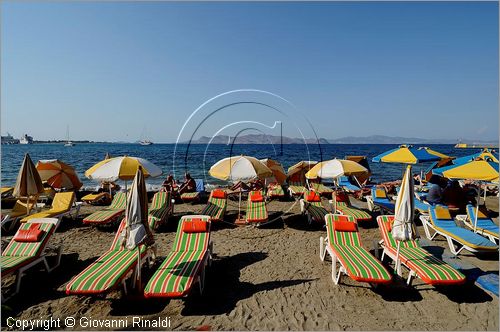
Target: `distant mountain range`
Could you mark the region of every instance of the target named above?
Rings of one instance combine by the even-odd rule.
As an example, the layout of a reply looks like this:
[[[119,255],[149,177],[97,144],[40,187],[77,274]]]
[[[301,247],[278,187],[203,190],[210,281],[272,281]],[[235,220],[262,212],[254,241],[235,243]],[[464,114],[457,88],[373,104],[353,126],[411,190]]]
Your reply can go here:
[[[316,144],[318,140],[310,138],[303,139],[301,138],[294,138],[260,134],[241,135],[236,138],[225,135],[219,135],[214,138],[203,136],[196,140],[191,141],[191,144],[208,144],[212,140],[210,144],[226,144],[230,143],[239,144],[280,144],[282,139],[282,144]],[[459,141],[455,139],[429,139],[419,138],[395,137],[380,135],[370,135],[372,136],[360,137],[351,136],[334,139],[319,138],[319,144],[455,144]],[[498,141],[461,139],[461,142],[471,144],[488,144],[498,145]]]

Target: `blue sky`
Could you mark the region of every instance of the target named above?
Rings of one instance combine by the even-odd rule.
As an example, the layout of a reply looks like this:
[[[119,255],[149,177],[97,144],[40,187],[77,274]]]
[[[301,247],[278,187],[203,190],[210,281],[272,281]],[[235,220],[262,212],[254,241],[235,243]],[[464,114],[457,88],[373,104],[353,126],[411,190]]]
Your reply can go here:
[[[110,2],[72,3],[64,2],[36,3],[2,2],[1,23],[2,134],[10,131],[15,137],[28,132],[37,139],[64,139],[68,123],[72,139],[136,141],[146,127],[147,136],[156,142],[173,142],[189,115],[206,100],[226,91],[248,88],[270,91],[292,102],[299,113],[309,119],[319,137],[331,138],[377,134],[412,137],[498,139],[498,4],[494,2],[472,3],[456,2],[386,3],[238,3]],[[231,121],[258,120],[269,124],[279,119],[266,108],[258,105],[240,105],[226,109],[224,114],[207,122],[196,134],[210,135]],[[284,135],[299,136],[293,126],[284,122]],[[215,105],[210,104],[202,110],[209,113]],[[234,96],[231,102],[240,101],[246,97]],[[278,105],[287,108],[277,100],[267,100]]]

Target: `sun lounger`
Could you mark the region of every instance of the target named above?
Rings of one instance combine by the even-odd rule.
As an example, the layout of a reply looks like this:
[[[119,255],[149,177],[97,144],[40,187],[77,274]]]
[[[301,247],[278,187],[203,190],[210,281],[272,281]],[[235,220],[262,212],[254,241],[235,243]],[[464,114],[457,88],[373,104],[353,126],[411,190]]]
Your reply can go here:
[[[61,218],[66,215],[71,215],[74,210],[73,218],[77,218],[80,208],[80,204],[76,203],[76,196],[74,192],[62,192],[56,194],[52,202],[51,208],[48,210],[39,212],[25,217],[21,219],[21,222],[25,222],[31,219],[38,218]]]
[[[414,199],[414,208],[421,214],[427,214],[428,212],[428,210],[431,205],[419,199],[420,196],[415,196]]]
[[[251,191],[248,196],[246,214],[246,223],[259,223],[264,222],[268,220],[268,214],[265,200],[262,191]]]
[[[482,251],[494,251],[498,250],[498,246],[487,239],[467,229],[457,226],[455,221],[451,216],[447,206],[443,205],[429,206],[429,216],[421,215],[420,218],[423,224],[426,235],[430,240],[434,239],[437,235],[441,235],[446,238],[451,252],[455,255],[457,255],[464,249],[474,253]],[[434,233],[430,234],[432,230]]]
[[[1,225],[2,229],[7,231],[12,229],[16,226],[17,222],[20,218],[24,218],[28,213],[28,203],[30,212],[33,212],[36,207],[36,198],[28,202],[24,202],[20,200],[16,200],[14,206],[11,211],[4,215],[2,215],[1,221]],[[5,227],[10,224],[10,227]]]
[[[66,287],[66,295],[91,295],[104,294],[117,288],[122,284],[125,294],[127,292],[126,280],[130,277],[134,277],[132,285],[134,287],[138,271],[144,263],[146,263],[151,258],[151,249],[144,245],[140,245],[139,249],[129,250],[122,246],[122,238],[121,234],[127,224],[124,218],[121,222],[110,249],[101,256],[93,263],[76,276],[72,278]],[[140,252],[140,257],[141,266],[138,267],[138,253]]]
[[[12,195],[14,188],[12,187],[1,187],[0,189],[1,199],[6,198]]]
[[[397,243],[393,238],[391,232],[394,216],[385,215],[376,217],[382,237],[380,243],[383,249],[383,253],[381,258],[382,262],[386,255],[395,262],[397,256],[400,263],[409,269],[407,284],[410,285],[414,277],[417,277],[426,283],[432,285],[455,285],[465,283],[465,276],[461,273],[446,263],[431,254],[420,246],[418,240],[400,241],[399,255],[397,252]],[[399,268],[398,273],[401,277],[401,272]]]
[[[210,264],[212,252],[212,244],[210,240],[210,217],[203,215],[182,216],[179,223],[175,239],[170,252],[159,268],[153,275],[145,287],[144,294],[146,298],[160,297],[167,298],[174,298],[186,296],[190,293],[194,285],[198,282],[200,293],[203,293],[206,266]]]
[[[185,193],[181,194],[181,199],[184,203],[195,202],[199,201],[200,199],[201,193],[205,191],[203,179],[195,179],[196,185],[196,191],[194,192]]]
[[[309,185],[310,189],[315,191],[316,192],[320,195],[326,196],[330,196],[333,192],[333,189],[328,187],[321,183],[310,182]]]
[[[311,224],[315,222],[323,223],[325,215],[329,213],[322,205],[321,198],[316,192],[307,190],[304,194],[304,198],[300,200],[301,209],[302,213],[306,215],[308,220],[308,223]]]
[[[206,215],[210,216],[212,222],[218,221],[222,221],[224,217],[226,211],[227,203],[227,195],[225,191],[218,189],[216,189],[211,192],[207,204],[201,212],[202,215]]]
[[[107,192],[103,192],[99,193],[94,193],[88,194],[82,197],[81,199],[82,201],[92,205],[105,205],[109,204],[112,200],[112,196]]]
[[[148,221],[151,229],[155,230],[163,224],[167,222],[168,218],[173,212],[173,207],[172,198],[171,192],[158,192],[153,195],[151,205],[148,211]]]
[[[367,212],[363,210],[354,207],[350,205],[349,196],[345,193],[341,193],[339,194],[332,194],[332,200],[330,200],[330,203],[335,212],[344,215],[350,216],[354,218],[358,222],[366,222],[371,220],[372,216]]]
[[[488,217],[479,210],[477,221],[476,228],[475,232],[490,239],[493,243],[498,243],[499,239],[499,226],[494,223],[492,219]],[[476,218],[476,207],[470,204],[466,205],[467,217],[461,219],[468,228],[474,230],[474,226]]]
[[[288,182],[288,189],[290,193],[291,196],[303,196],[307,189],[302,182]]]
[[[266,195],[271,199],[275,198],[279,199],[284,197],[285,195],[284,191],[281,185],[276,183],[272,183],[268,185],[267,189],[267,193]]]
[[[49,266],[46,255],[47,244],[57,228],[60,220],[56,218],[37,218],[31,219],[21,225],[13,238],[2,252],[1,261],[1,270],[2,278],[12,274],[16,274],[15,289],[11,296],[17,294],[20,290],[21,284],[21,280],[26,271],[39,263],[43,263],[46,271],[50,272],[54,269],[59,266],[61,255],[61,247],[56,248],[57,255],[55,265]]]
[[[88,224],[100,225],[105,224],[109,224],[117,220],[121,219],[125,211],[127,197],[125,193],[121,192],[116,193],[109,207],[99,211],[95,212],[88,216],[83,219],[83,223]]]
[[[395,203],[394,203],[389,199],[386,191],[384,187],[372,187],[371,191],[372,195],[367,197],[368,204],[377,207],[383,211],[387,211],[393,213],[395,209]]]
[[[338,185],[346,191],[349,192],[353,192],[360,191],[361,189],[361,188],[355,185],[350,182],[348,177],[347,176],[343,176],[339,178],[339,182]]]
[[[391,276],[384,266],[367,250],[362,245],[361,240],[354,217],[334,214],[327,214],[325,217],[327,232],[327,238],[320,237],[320,258],[323,262],[327,251],[332,258],[332,280],[338,285],[342,272],[358,282],[366,282],[376,284],[382,284],[391,282]],[[337,261],[340,265],[337,274]]]

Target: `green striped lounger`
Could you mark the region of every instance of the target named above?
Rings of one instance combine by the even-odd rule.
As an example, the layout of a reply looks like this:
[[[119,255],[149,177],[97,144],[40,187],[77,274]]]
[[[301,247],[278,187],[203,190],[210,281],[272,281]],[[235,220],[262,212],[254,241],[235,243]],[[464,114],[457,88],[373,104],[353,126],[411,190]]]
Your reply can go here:
[[[108,208],[95,212],[83,219],[83,223],[88,224],[107,224],[122,217],[125,211],[126,205],[126,193],[116,193],[114,197],[112,202]]]
[[[289,182],[288,185],[288,189],[291,195],[294,196],[303,196],[304,194],[307,190],[303,183],[297,182]]]
[[[199,199],[200,193],[198,192],[188,192],[190,193],[185,193],[181,194],[181,200],[186,203],[191,202],[198,201]]]
[[[251,191],[248,196],[247,206],[246,213],[246,220],[248,223],[253,222],[258,223],[263,222],[268,220],[268,214],[265,199],[264,201],[262,191]]]
[[[103,294],[112,290],[123,284],[126,293],[125,281],[136,269],[138,261],[138,249],[128,250],[121,245],[122,239],[121,234],[124,229],[126,224],[125,219],[123,219],[116,234],[111,247],[93,263],[72,279],[66,286],[66,294],[71,295],[82,295]],[[140,245],[141,263],[145,262],[149,254],[148,248],[144,245]]]
[[[344,215],[351,216],[358,222],[363,221],[369,221],[372,219],[371,215],[367,212],[360,209],[355,208],[350,205],[349,198],[346,194],[343,193],[338,195],[332,194],[332,204],[334,205],[336,204],[336,211]],[[335,202],[336,199],[336,203]]]
[[[347,216],[335,214],[327,214],[325,217],[327,232],[327,238],[320,237],[320,258],[323,262],[327,251],[332,259],[332,279],[337,285],[343,272],[354,280],[360,282],[364,282],[377,284],[388,283],[391,281],[391,276],[384,266],[367,250],[363,247],[361,241],[354,218]],[[337,262],[341,264],[337,275]]]
[[[159,226],[167,221],[169,215],[172,213],[173,207],[171,196],[171,192],[158,192],[153,196],[151,205],[148,212],[148,221],[151,229],[156,230]]]
[[[382,237],[381,243],[383,250],[382,261],[385,255],[390,257],[395,262],[397,254],[398,256],[398,261],[410,270],[407,282],[410,285],[414,276],[418,277],[428,284],[433,285],[455,285],[464,283],[466,279],[464,275],[446,263],[435,257],[420,246],[417,240],[401,241],[398,255],[397,252],[397,242],[392,238],[391,229],[394,218],[392,215],[377,216],[377,220]]]
[[[273,198],[282,198],[285,196],[284,191],[281,185],[277,184],[273,185],[269,185],[268,187],[267,196],[272,199]]]
[[[333,193],[333,189],[328,187],[321,183],[310,183],[310,185],[311,189],[317,192],[318,194],[323,195],[330,195]]]
[[[304,193],[303,204],[303,211],[307,216],[309,224],[312,224],[312,222],[316,222],[323,223],[324,219],[328,212],[323,206],[320,197],[316,195],[314,191],[305,190],[307,191]],[[315,197],[320,201],[315,201],[311,198]]]
[[[211,257],[210,226],[210,217],[203,215],[193,215],[189,216],[184,216],[180,219],[175,239],[171,251],[158,269],[151,278],[145,287],[144,294],[146,298],[161,297],[173,298],[185,296],[190,292],[194,284],[199,283],[200,293],[203,291],[204,283],[205,269],[206,265],[210,263]]]
[[[211,221],[222,221],[224,217],[226,211],[227,203],[227,195],[223,190],[219,190],[218,189],[219,194],[215,194],[217,196],[222,196],[220,197],[214,197],[214,192],[218,191],[217,190],[213,190],[208,200],[207,204],[201,212],[201,215],[207,215],[211,217]]]
[[[34,266],[43,262],[47,272],[51,272],[55,268],[59,266],[61,254],[61,247],[58,248],[58,252],[57,261],[54,266],[50,267],[46,259],[44,252],[48,242],[54,233],[59,223],[59,218],[36,218],[27,221],[26,223],[21,224],[16,234],[2,252],[1,261],[1,273],[3,277],[16,273],[16,290],[11,296],[19,292],[21,283],[21,279],[25,271]],[[41,231],[41,235],[36,241],[28,242],[17,241],[18,234],[28,231],[32,227],[37,227]]]

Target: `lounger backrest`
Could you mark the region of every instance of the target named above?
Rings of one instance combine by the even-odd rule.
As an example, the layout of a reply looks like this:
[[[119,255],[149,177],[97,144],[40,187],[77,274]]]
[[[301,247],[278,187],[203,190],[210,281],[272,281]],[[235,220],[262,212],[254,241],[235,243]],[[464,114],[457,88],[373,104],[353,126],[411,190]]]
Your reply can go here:
[[[149,210],[156,210],[160,209],[165,206],[165,205],[167,201],[167,192],[158,192],[156,193],[155,193],[152,199],[151,205]]]
[[[385,188],[381,187],[372,187],[372,195],[374,199],[387,199],[387,194]]]
[[[16,200],[14,207],[12,208],[12,212],[21,212],[25,214],[27,213],[27,204],[29,203],[25,203],[19,200]],[[37,201],[30,201],[29,204],[30,210],[32,210],[36,202]]]
[[[351,216],[342,215],[334,214],[326,214],[325,218],[329,243],[347,246],[362,246],[361,240],[359,232],[348,232],[338,231],[334,229],[334,224],[336,221],[345,222],[349,222],[356,223],[355,219]]]
[[[308,200],[308,196],[312,194],[312,193],[316,193],[316,195],[320,195],[314,191],[310,190],[306,190],[303,197],[304,201],[312,205],[320,207],[324,207],[323,206],[321,201],[317,202],[311,201]]]
[[[435,206],[430,206],[429,209],[430,218],[431,222],[435,224],[437,222],[447,222],[454,223],[454,219],[451,216],[448,207],[444,205],[437,205]]]
[[[288,181],[288,185],[291,186],[304,186],[304,183],[303,182],[295,181]]]
[[[207,250],[209,244],[210,238],[210,217],[204,216],[183,216],[179,222],[176,235],[174,242],[172,246],[172,251],[176,252],[183,251],[202,251]],[[183,223],[191,221],[194,219],[200,219],[205,222],[208,223],[207,228],[207,232],[187,233],[183,232]]]
[[[476,217],[476,209],[473,205],[469,204],[466,207],[468,218],[470,221],[474,222]],[[477,216],[478,220],[490,220],[490,218],[483,214],[481,210],[479,210]]]
[[[213,190],[210,195],[209,198],[208,202],[219,207],[224,208],[226,207],[227,203],[227,197],[226,193],[224,196],[226,197],[222,198],[217,198],[213,197],[213,194],[215,190]]]
[[[39,229],[43,231],[43,234],[40,241],[34,242],[18,242],[12,239],[8,245],[2,253],[2,256],[19,256],[26,257],[39,256],[43,250],[47,242],[54,232],[55,230],[55,225],[51,223],[39,223]],[[21,230],[28,230],[33,223],[23,223],[19,228],[18,233],[20,229]]]
[[[122,239],[123,239],[121,235],[126,225],[126,220],[124,217],[121,222],[115,235],[114,239],[110,248],[110,250],[123,250],[124,248],[124,246],[122,246]]]
[[[109,207],[111,209],[125,209],[126,207],[126,194],[122,192],[117,192],[119,193],[116,193]]]
[[[69,210],[73,204],[75,200],[75,193],[73,192],[65,192],[61,193],[56,193],[53,200],[51,209],[54,210]]]
[[[391,231],[392,230],[392,226],[394,219],[394,215],[382,215],[377,217],[377,220],[382,237],[385,244],[390,247],[397,248],[397,242],[393,239]],[[401,241],[400,244],[401,247],[419,247],[418,241],[413,240],[407,241]]]

